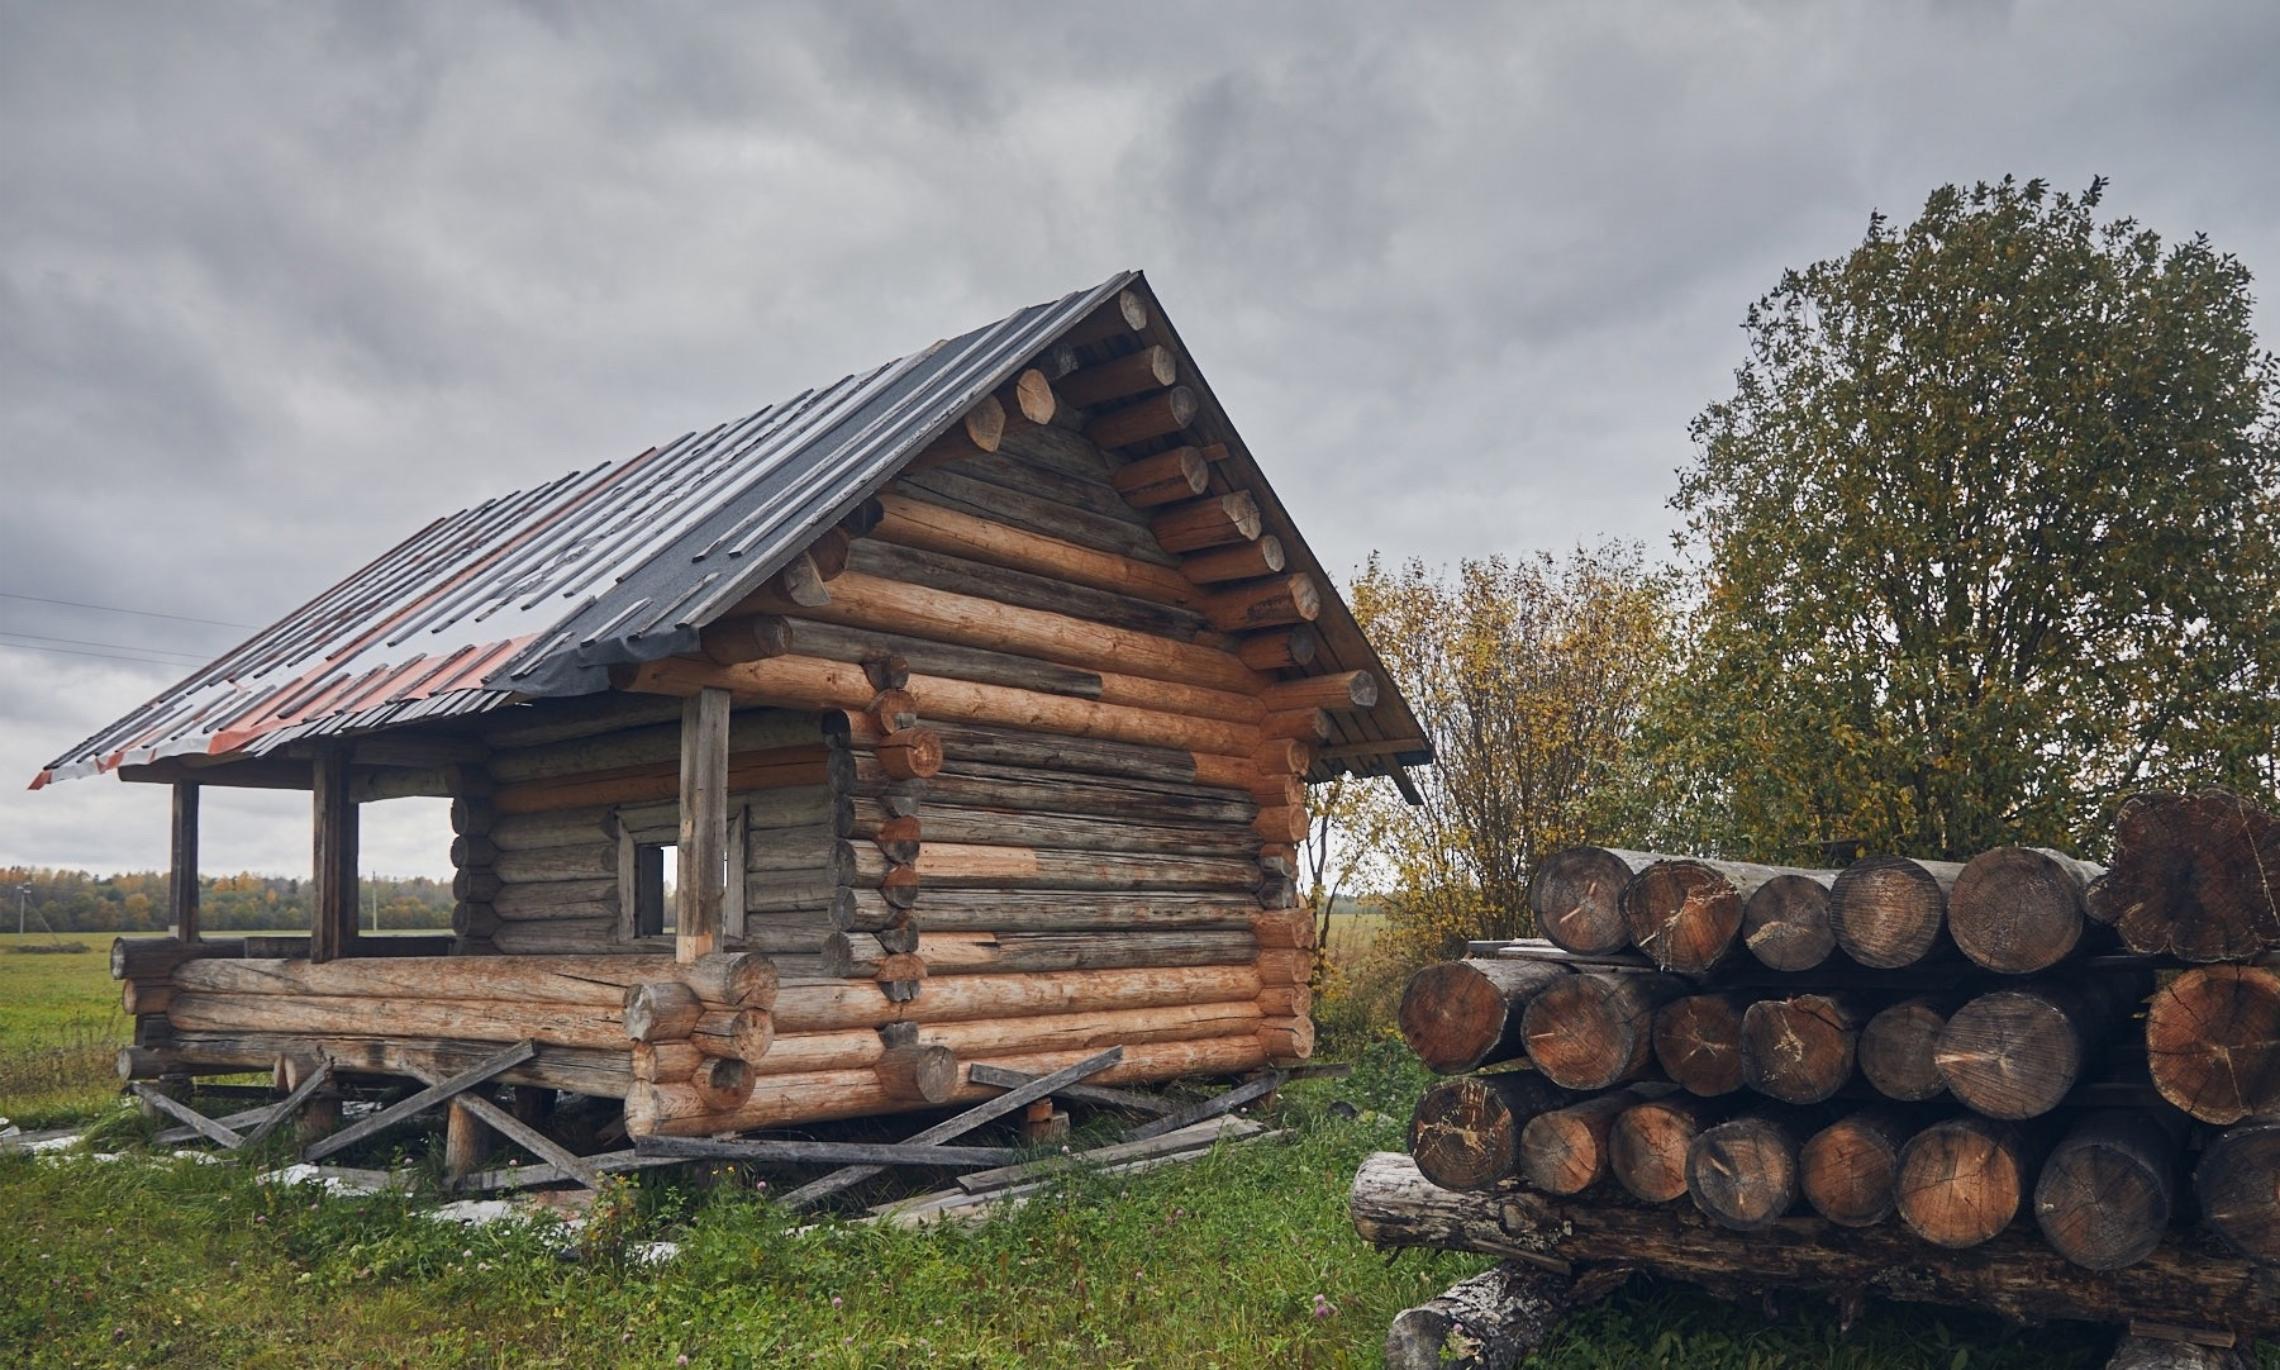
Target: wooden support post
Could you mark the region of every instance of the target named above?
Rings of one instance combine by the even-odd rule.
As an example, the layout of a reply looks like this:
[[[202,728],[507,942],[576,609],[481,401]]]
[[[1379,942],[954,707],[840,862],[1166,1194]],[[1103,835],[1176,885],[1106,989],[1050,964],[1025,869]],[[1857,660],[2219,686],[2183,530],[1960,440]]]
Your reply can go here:
[[[451,1100],[447,1107],[444,1153],[444,1169],[447,1180],[456,1182],[481,1169],[489,1153],[489,1134],[468,1104],[466,1095]]]
[[[200,937],[198,873],[200,788],[195,782],[176,782],[172,787],[171,855],[169,891],[169,922],[173,936],[184,942],[196,942]]]
[[[685,702],[682,719],[676,932],[676,959],[685,965],[717,950],[725,898],[725,856],[727,841],[727,782],[731,696],[726,689],[707,686]]]
[[[308,958],[314,962],[328,962],[348,954],[357,934],[358,808],[350,790],[349,751],[343,746],[327,746],[320,751],[313,765],[313,917]]]

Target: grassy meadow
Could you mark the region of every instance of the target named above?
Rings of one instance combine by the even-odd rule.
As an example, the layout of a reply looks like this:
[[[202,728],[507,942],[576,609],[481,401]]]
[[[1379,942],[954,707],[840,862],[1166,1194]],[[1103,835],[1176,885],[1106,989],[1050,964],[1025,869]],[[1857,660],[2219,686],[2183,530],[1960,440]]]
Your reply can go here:
[[[1376,1363],[1387,1319],[1487,1262],[1451,1253],[1378,1254],[1358,1241],[1343,1214],[1347,1182],[1368,1151],[1396,1148],[1423,1074],[1383,1027],[1330,1030],[1323,1056],[1354,1062],[1353,1076],[1286,1088],[1273,1119],[1286,1135],[1133,1177],[1072,1176],[1043,1199],[975,1224],[899,1232],[830,1221],[807,1229],[767,1205],[764,1186],[653,1173],[601,1200],[583,1232],[566,1238],[549,1218],[471,1230],[423,1216],[431,1196],[321,1201],[312,1190],[254,1184],[250,1167],[171,1160],[0,1155],[0,1200],[12,1229],[0,1246],[0,1348],[21,1363],[91,1365],[556,1365],[1363,1366]],[[1990,1320],[1880,1307],[1847,1334],[1822,1301],[1799,1300],[1775,1318],[1639,1279],[1604,1304],[1577,1314],[1538,1364],[1557,1367],[2009,1367],[2101,1365],[2107,1340],[2092,1331],[2010,1333]],[[0,1113],[28,1126],[92,1119],[99,1150],[136,1152],[150,1127],[116,1101],[110,1054],[128,1030],[107,971],[107,935],[72,955],[27,955],[0,943]],[[431,1163],[433,1137],[404,1133],[343,1158],[351,1164]],[[639,1241],[677,1241],[679,1257],[653,1266],[628,1258]],[[1375,934],[1369,914],[1333,929],[1342,950]],[[779,1189],[805,1172],[766,1175]]]

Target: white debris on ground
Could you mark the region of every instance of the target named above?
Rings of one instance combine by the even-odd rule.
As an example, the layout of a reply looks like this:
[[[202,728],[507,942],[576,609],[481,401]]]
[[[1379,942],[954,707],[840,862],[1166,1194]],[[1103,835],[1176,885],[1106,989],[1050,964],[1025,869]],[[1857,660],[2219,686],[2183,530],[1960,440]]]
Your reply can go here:
[[[390,1171],[341,1167],[329,1167],[306,1163],[295,1163],[257,1176],[258,1183],[284,1185],[315,1183],[330,1197],[364,1197],[394,1189],[411,1188],[411,1176]]]

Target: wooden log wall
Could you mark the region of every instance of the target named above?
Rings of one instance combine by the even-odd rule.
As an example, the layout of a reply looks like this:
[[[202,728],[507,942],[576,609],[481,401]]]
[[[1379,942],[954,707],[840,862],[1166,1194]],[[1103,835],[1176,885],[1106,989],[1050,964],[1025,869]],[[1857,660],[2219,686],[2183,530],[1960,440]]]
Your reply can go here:
[[[844,523],[846,558],[799,594],[768,586],[704,634],[701,653],[620,671],[615,682],[629,693],[681,695],[709,686],[729,688],[740,703],[850,713],[854,730],[918,727],[939,741],[940,764],[916,794],[860,752],[778,831],[833,843],[821,867],[747,873],[746,938],[786,918],[831,917],[834,937],[813,962],[786,966],[837,978],[896,963],[919,967],[918,1006],[964,977],[1250,967],[1263,977],[1250,1032],[1268,1061],[1296,1061],[1312,1048],[1307,991],[1314,926],[1295,906],[1293,847],[1306,833],[1303,777],[1337,717],[1375,706],[1374,679],[1315,667],[1320,586],[1290,572],[1248,492],[1229,487],[1220,452],[1184,429],[1196,412],[1171,356],[1125,322],[1137,299],[1103,314],[1096,336],[1076,344],[1076,369],[1033,368],[998,395],[1008,418],[995,437],[959,428]],[[1207,1014],[1215,1032],[1240,1019],[1213,997],[1173,1006]],[[841,1062],[876,1049],[852,1038],[812,1049]],[[907,718],[879,718],[876,697],[889,689],[907,703]]]

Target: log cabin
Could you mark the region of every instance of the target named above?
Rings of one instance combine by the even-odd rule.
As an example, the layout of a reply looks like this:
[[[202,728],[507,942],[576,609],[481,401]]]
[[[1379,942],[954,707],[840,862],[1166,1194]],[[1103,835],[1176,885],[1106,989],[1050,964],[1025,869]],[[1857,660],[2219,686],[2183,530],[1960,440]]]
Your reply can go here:
[[[1405,792],[1431,745],[1141,276],[1129,273],[708,430],[441,518],[54,762],[33,785],[101,774],[172,788],[171,935],[119,943],[112,964],[137,1030],[120,1070],[130,1081],[252,1069],[439,1078],[530,1042],[499,1082],[623,1101],[632,1134],[713,1134],[936,1106],[992,1093],[966,1077],[972,1063],[1047,1072],[1111,1045],[1126,1051],[1099,1083],[1237,1073],[1308,1056],[1313,927],[1292,886],[1308,783],[1343,774],[1386,777]],[[207,937],[198,926],[198,797],[208,785],[298,789],[311,794],[314,910],[308,936]],[[364,936],[355,915],[359,807],[408,795],[449,798],[455,905],[450,936]]]

